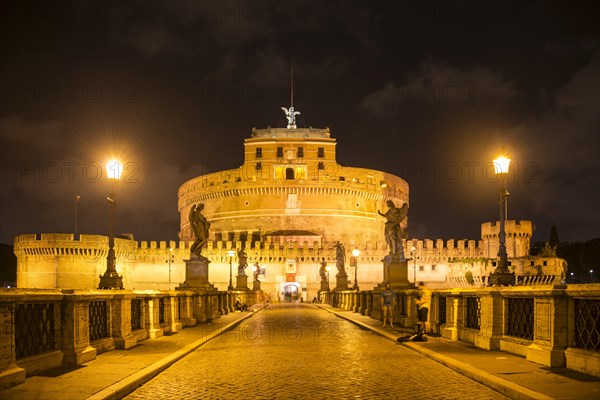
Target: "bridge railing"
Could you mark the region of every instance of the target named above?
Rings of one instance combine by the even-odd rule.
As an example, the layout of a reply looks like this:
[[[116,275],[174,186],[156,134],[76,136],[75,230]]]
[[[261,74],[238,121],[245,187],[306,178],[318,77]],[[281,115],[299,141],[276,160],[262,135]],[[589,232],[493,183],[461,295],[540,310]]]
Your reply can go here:
[[[595,284],[581,285],[564,285],[464,288],[430,290],[432,294],[428,316],[431,331],[447,339],[466,341],[480,348],[491,350],[501,350],[520,355],[531,361],[552,367],[565,367],[600,377],[600,284]],[[343,309],[358,312],[378,320],[382,319],[380,290],[357,292],[353,290],[321,293],[321,302]],[[414,289],[396,290],[393,314],[395,324],[413,331],[418,324],[416,300],[421,291]]]
[[[160,337],[167,332],[175,332],[203,321],[211,320],[233,311],[236,297],[247,304],[255,304],[254,294],[245,292],[211,292],[203,294],[189,291],[72,290],[34,289],[0,289],[0,383],[0,390],[23,382],[26,377],[60,365],[79,365],[94,359],[100,353],[116,349],[129,349],[143,340]]]

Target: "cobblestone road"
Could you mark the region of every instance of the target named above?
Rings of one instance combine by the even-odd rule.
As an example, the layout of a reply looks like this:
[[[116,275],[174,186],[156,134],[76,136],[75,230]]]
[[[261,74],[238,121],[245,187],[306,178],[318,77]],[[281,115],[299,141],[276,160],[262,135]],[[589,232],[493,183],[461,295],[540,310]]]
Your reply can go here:
[[[308,304],[281,304],[273,305],[201,347],[128,396],[127,400],[152,399],[343,399],[355,398],[378,399],[506,399],[502,395],[462,376],[427,358]]]

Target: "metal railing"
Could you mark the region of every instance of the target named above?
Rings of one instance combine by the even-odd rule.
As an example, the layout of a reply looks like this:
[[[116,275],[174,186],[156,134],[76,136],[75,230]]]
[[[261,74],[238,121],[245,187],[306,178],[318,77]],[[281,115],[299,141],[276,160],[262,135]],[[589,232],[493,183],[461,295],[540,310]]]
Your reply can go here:
[[[444,296],[438,296],[438,324],[446,324],[446,297]]]
[[[164,324],[165,322],[165,302],[163,297],[160,297],[158,302],[159,306],[158,315],[159,313],[159,324]]]
[[[107,337],[109,337],[108,320],[108,312],[107,301],[91,301],[89,307],[89,329],[90,341],[91,341]]]
[[[55,303],[24,303],[15,305],[15,350],[17,359],[24,357],[33,355],[52,350],[56,348],[54,312]]]
[[[534,298],[507,298],[507,327],[506,334],[510,336],[516,337],[529,340],[533,340],[534,336]]]
[[[597,352],[600,351],[600,300],[590,299],[581,299],[578,298],[574,299],[575,319],[575,330],[573,347],[580,348]]]
[[[143,299],[131,299],[131,330],[133,331],[137,330],[142,329],[142,307]]]
[[[466,304],[465,327],[472,329],[480,330],[481,324],[481,302],[479,297],[466,297]]]

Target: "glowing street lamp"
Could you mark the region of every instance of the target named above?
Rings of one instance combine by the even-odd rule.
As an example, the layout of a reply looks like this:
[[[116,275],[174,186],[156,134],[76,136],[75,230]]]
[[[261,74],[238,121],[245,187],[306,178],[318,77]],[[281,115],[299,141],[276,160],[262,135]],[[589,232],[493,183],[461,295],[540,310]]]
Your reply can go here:
[[[493,161],[496,174],[500,177],[502,184],[499,195],[500,209],[499,234],[499,261],[497,266],[493,273],[490,274],[489,281],[489,285],[514,285],[515,281],[515,277],[514,272],[510,272],[508,268],[508,264],[506,248],[506,244],[505,221],[507,217],[507,201],[509,194],[507,190],[506,176],[509,170],[510,159],[501,155],[500,157]]]
[[[120,179],[123,169],[122,164],[117,160],[112,159],[106,165],[107,174],[108,178],[112,180],[111,192],[107,199],[109,207],[109,249],[107,257],[107,270],[100,278],[99,289],[123,289],[123,280],[122,276],[119,276],[116,270],[116,259],[114,247],[115,210],[116,206],[115,193],[115,185]]]
[[[355,259],[355,269],[354,267],[355,276],[353,289],[355,290],[359,290],[359,287],[357,281],[357,277],[358,261],[358,257],[360,253],[361,252],[357,249],[353,249],[352,253]]]
[[[230,269],[228,290],[231,291],[234,289],[232,282],[232,262],[234,255],[235,257],[235,253],[233,250],[229,250],[227,253],[227,254],[229,258]]]

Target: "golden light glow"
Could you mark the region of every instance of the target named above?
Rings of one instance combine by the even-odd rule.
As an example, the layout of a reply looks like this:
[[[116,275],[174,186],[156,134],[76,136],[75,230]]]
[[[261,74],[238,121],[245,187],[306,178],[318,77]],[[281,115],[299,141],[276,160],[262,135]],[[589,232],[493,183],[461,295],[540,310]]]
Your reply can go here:
[[[499,157],[493,161],[496,174],[503,174],[508,173],[509,169],[509,166],[511,159],[507,158],[503,156]]]
[[[106,163],[106,165],[107,175],[109,179],[119,180],[122,174],[123,170],[123,164],[119,161],[115,159],[112,159]]]
[[[236,253],[232,250],[229,250],[227,253],[227,254],[229,257],[233,257],[235,254]]]
[[[352,252],[352,253],[354,257],[358,257],[360,253],[361,252],[357,249],[354,249]]]

